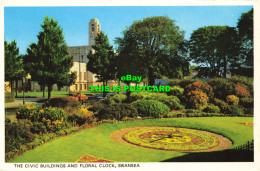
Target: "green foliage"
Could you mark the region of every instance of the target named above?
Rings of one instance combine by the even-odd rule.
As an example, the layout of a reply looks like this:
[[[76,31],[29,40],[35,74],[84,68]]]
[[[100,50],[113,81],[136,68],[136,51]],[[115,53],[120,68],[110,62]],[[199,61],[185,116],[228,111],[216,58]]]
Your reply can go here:
[[[231,116],[244,116],[244,110],[238,106],[237,105],[234,105],[230,106],[229,110],[229,114],[231,114]]]
[[[160,98],[156,100],[159,101],[165,104],[166,105],[172,110],[174,109],[175,110],[183,109],[185,107],[180,104],[180,100],[175,96],[168,96],[164,98]]]
[[[240,98],[239,103],[240,105],[246,108],[253,108],[254,103],[253,98],[249,97],[242,97],[244,98]]]
[[[114,101],[117,103],[121,103],[127,99],[127,96],[123,94],[117,94],[113,96],[112,99]]]
[[[99,114],[100,112],[103,108],[107,108],[109,106],[103,103],[101,102],[103,101],[99,101],[99,102],[94,103],[88,110],[93,112],[95,114]]]
[[[131,103],[132,102],[139,100],[143,100],[147,97],[149,93],[147,92],[132,92],[128,98],[127,97],[127,102]]]
[[[17,111],[16,116],[17,119],[27,119],[33,122],[43,122],[45,125],[48,131],[52,131],[54,132],[59,130],[65,127],[65,120],[67,117],[66,112],[65,114],[64,110],[57,108],[53,108],[51,107],[42,109],[39,107],[31,105],[27,105],[22,107]]]
[[[77,124],[80,126],[85,124],[88,123],[88,124],[92,122],[93,118],[93,112],[88,111],[86,108],[81,108],[83,109],[78,109],[73,112],[74,113],[69,113],[68,116],[68,121],[72,123]]]
[[[167,85],[172,87],[173,86],[177,86],[179,84],[180,80],[176,79],[172,79],[174,80],[169,80],[167,83]]]
[[[23,56],[19,55],[19,49],[17,46],[15,41],[11,41],[9,44],[7,41],[4,41],[4,54],[5,76],[5,81],[10,81],[11,85],[11,89],[12,91],[12,86],[14,82],[14,81],[21,80],[25,75],[26,77],[26,73],[23,68]]]
[[[227,79],[220,78],[216,78],[211,80],[207,83],[213,88],[214,96],[214,97],[222,100],[226,100],[226,97],[231,94],[233,94],[234,90],[234,84]]]
[[[174,21],[167,17],[161,16],[145,18],[141,21],[135,21],[128,29],[123,32],[123,38],[117,38],[119,57],[119,63],[118,67],[119,73],[119,77],[126,74],[137,75],[142,75],[143,77],[148,79],[149,85],[154,85],[154,79],[160,77],[164,75],[171,77],[179,75],[179,72],[182,72],[182,66],[189,65],[186,60],[186,46],[184,40],[184,32],[180,30],[178,26],[176,26]]]
[[[253,7],[251,10],[247,12],[242,14],[238,22],[237,28],[238,28],[239,35],[240,39],[240,53],[242,60],[239,61],[239,64],[242,64],[251,67],[253,67],[253,17]]]
[[[231,105],[238,105],[239,101],[239,97],[238,97],[234,95],[228,95],[226,99],[227,99],[227,103]]]
[[[95,39],[95,43],[92,47],[92,50],[88,53],[87,58],[90,60],[87,64],[88,71],[97,74],[99,81],[103,82],[103,85],[106,86],[108,80],[112,80],[115,78],[116,70],[116,56],[113,50],[113,46],[110,45],[108,39],[107,35],[106,35],[101,31],[102,32],[98,33]],[[105,90],[103,93],[103,97],[105,97]]]
[[[221,67],[224,66],[224,72],[220,75],[226,77],[227,69],[228,64],[235,61],[238,54],[238,51],[236,43],[238,42],[238,37],[236,29],[234,27],[224,26],[205,26],[207,27],[202,27],[194,31],[191,36],[190,43],[190,55],[194,62],[198,64],[203,64],[209,66],[210,72],[208,76],[218,76]]]
[[[103,120],[104,119],[114,119],[121,120],[125,117],[137,117],[137,111],[133,105],[132,104],[116,103],[118,104],[113,104],[105,108],[104,108],[100,111],[99,118]]]
[[[220,113],[220,108],[219,107],[212,104],[209,105],[205,108],[203,110],[204,112],[211,113]]]
[[[183,88],[186,88],[186,86],[195,82],[200,81],[197,79],[184,79],[178,82],[180,83],[178,85]]]
[[[39,85],[42,85],[43,87],[48,86],[48,99],[50,99],[52,86],[53,84],[57,84],[59,86],[68,86],[74,84],[76,77],[75,73],[70,73],[70,69],[73,65],[73,56],[69,54],[68,50],[67,45],[64,38],[62,28],[58,24],[57,20],[51,19],[47,16],[48,17],[44,17],[44,22],[41,26],[42,28],[37,37],[39,41],[35,44],[33,42],[27,50],[27,54],[24,59],[25,67],[32,77],[33,80],[38,81]]]
[[[147,97],[144,97],[144,100],[155,100],[163,103],[168,106],[171,110],[176,109],[176,110],[184,108],[180,103],[180,99],[179,101],[178,97],[174,96],[167,96],[166,94],[162,93],[150,93],[145,96]]]
[[[225,102],[221,100],[215,98],[214,100],[214,104],[220,108],[222,114],[223,113],[228,114],[229,112],[229,108],[230,108],[228,104]]]
[[[170,108],[166,105],[161,102],[153,100],[141,100],[133,102],[134,107],[136,108],[140,116],[144,117],[147,116],[158,118],[160,117],[168,114],[170,110]]]
[[[19,149],[20,147],[21,146],[27,143],[32,141],[34,138],[34,136],[30,130],[32,126],[32,123],[28,120],[21,120],[17,122],[5,122],[5,152],[14,151]]]
[[[180,97],[181,96],[183,95],[184,91],[184,89],[178,86],[171,87],[171,89],[168,93],[167,91],[167,95],[171,95]]]
[[[108,105],[114,104],[116,102],[110,97],[104,99],[103,100],[102,98],[101,103]]]
[[[55,97],[57,98],[52,98],[45,102],[46,103],[42,106],[45,107],[51,107],[66,108],[70,108],[68,107],[75,108],[79,108],[80,106],[80,102],[77,102],[75,99],[67,97]]]
[[[41,133],[46,133],[47,131],[47,129],[44,123],[42,122],[34,122],[32,127],[31,128],[31,132],[34,133],[40,134]]]

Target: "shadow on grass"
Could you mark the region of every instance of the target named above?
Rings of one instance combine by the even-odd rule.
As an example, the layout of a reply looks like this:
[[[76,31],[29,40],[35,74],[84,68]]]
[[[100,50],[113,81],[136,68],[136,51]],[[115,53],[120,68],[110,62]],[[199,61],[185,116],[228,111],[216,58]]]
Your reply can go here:
[[[161,162],[253,162],[254,160],[254,153],[253,151],[239,150],[223,150],[225,151],[207,152],[189,153],[186,155],[180,157],[172,158]]]

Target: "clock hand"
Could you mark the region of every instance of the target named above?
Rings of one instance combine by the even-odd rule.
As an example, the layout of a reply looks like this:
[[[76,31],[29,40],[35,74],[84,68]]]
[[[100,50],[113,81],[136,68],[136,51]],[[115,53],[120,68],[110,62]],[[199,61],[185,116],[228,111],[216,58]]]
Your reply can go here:
[[[160,140],[167,138],[172,138],[174,136],[171,134],[169,134],[165,136],[155,140],[150,141],[150,142],[154,142]]]

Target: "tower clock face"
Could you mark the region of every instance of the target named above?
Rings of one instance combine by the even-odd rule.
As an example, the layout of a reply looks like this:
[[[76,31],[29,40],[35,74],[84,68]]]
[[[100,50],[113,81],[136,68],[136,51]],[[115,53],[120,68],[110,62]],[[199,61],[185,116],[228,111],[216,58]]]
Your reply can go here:
[[[128,142],[140,146],[152,148],[164,150],[189,151],[189,152],[194,151],[198,151],[207,149],[212,148],[218,145],[218,143],[217,139],[213,136],[206,134],[202,131],[190,129],[183,128],[161,127],[147,127],[139,129],[138,129],[125,134],[124,133],[123,139]]]

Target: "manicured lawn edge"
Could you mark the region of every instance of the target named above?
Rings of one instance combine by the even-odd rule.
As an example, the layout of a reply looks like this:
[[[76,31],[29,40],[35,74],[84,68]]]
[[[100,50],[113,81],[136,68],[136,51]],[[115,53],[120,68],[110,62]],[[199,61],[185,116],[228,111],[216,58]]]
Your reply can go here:
[[[154,119],[135,121],[125,122],[110,124],[103,124],[91,129],[85,129],[81,131],[65,137],[58,138],[39,147],[34,150],[29,151],[20,156],[17,157],[9,162],[74,162],[79,159],[80,156],[87,154],[96,157],[119,162],[156,162],[186,155],[189,153],[172,152],[135,147],[119,144],[111,140],[110,134],[116,130],[127,127],[142,126],[169,126],[190,128],[204,130],[223,135],[231,139],[233,143],[232,149],[244,144],[253,139],[253,127],[245,125],[238,124],[235,122],[252,122],[254,118],[248,117],[207,117],[202,118],[184,118],[162,119]]]

